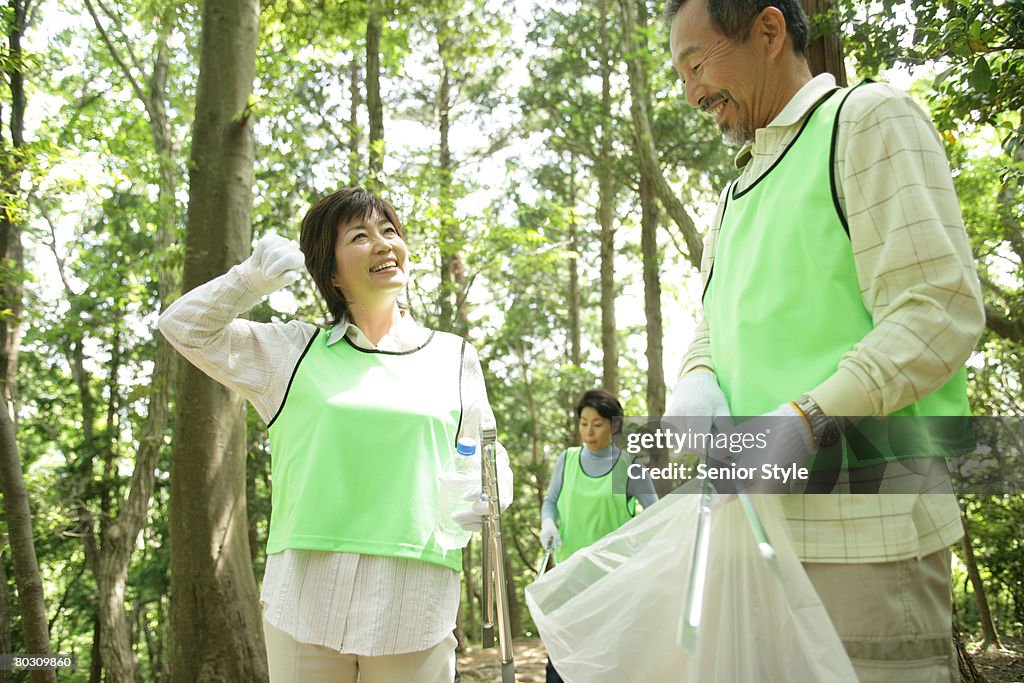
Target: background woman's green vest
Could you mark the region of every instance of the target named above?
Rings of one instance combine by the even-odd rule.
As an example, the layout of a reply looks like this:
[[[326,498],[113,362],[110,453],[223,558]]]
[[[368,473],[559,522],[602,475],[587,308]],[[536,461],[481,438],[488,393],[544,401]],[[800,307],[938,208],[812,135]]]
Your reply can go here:
[[[328,346],[329,333],[321,330],[313,340],[297,368],[283,406],[270,425],[272,488],[272,511],[267,553],[277,553],[289,548],[368,554],[422,560],[461,570],[461,552],[443,552],[432,539],[440,506],[438,477],[454,449],[461,418],[460,381],[464,340],[453,335],[435,332],[421,348],[407,353],[370,352],[355,348],[346,338]]]
[[[874,329],[874,322],[862,299],[851,242],[839,213],[832,185],[832,144],[838,113],[849,90],[834,91],[815,109],[796,138],[773,167],[743,191],[729,188],[713,266],[703,302],[710,333],[712,364],[734,416],[754,416],[769,412],[809,391],[837,371],[840,359]],[[875,464],[897,455],[940,455],[963,446],[963,421],[955,420],[940,424],[944,428],[953,426],[953,436],[937,434],[921,424],[903,446],[891,443],[888,427],[877,428],[862,420],[857,437],[874,429],[861,448],[849,453],[849,467]],[[965,372],[962,367],[948,382],[893,415],[904,416],[969,416]]]
[[[635,515],[636,499],[625,494],[629,461],[620,450],[611,471],[600,477],[591,477],[584,472],[580,463],[581,446],[565,451],[563,466],[563,481],[557,504],[559,516],[559,534],[563,543],[556,553],[556,559],[561,563],[578,550],[590,545],[621,526]]]

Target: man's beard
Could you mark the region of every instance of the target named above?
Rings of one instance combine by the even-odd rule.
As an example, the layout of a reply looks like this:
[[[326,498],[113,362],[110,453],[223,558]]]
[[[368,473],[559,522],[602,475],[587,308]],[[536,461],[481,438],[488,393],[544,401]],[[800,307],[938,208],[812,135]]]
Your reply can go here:
[[[736,119],[735,124],[731,124],[725,119],[719,127],[723,135],[723,140],[727,145],[740,147],[754,140],[754,131],[750,123],[750,118],[746,111],[735,101],[727,91],[722,91],[707,99],[702,108],[706,113],[724,99],[726,108],[730,105],[736,107]]]

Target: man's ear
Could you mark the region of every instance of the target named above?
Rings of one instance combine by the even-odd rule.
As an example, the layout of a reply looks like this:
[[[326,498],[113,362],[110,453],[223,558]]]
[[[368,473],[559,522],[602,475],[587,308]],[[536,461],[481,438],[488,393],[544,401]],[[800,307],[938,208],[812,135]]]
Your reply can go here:
[[[784,48],[788,34],[785,17],[778,8],[770,6],[761,11],[754,21],[751,31],[751,38],[758,40],[764,51],[765,57],[770,60],[777,58]]]

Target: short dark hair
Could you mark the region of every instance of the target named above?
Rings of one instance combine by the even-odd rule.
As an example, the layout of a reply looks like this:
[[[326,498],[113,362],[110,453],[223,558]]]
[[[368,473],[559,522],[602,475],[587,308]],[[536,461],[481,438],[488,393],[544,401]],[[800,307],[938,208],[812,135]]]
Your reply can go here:
[[[792,38],[795,51],[799,54],[806,56],[809,37],[808,19],[799,0],[706,0],[709,17],[713,27],[728,38],[742,42],[748,39],[755,19],[761,11],[768,7],[775,7],[781,12],[785,20],[788,32]],[[665,11],[666,20],[670,25],[682,6],[691,0],[668,0]]]
[[[618,434],[621,430],[624,413],[622,406],[616,397],[608,391],[601,389],[593,389],[585,392],[578,401],[575,411],[578,420],[581,416],[582,412],[585,408],[590,407],[603,417],[611,421],[613,434]]]
[[[336,267],[335,248],[339,229],[355,221],[371,219],[375,214],[386,218],[396,229],[401,237],[405,239],[404,230],[392,204],[360,187],[347,187],[334,192],[315,203],[302,220],[299,239],[300,248],[304,255],[306,267],[328,308],[330,326],[337,325],[348,313],[348,306],[342,293],[333,282]]]

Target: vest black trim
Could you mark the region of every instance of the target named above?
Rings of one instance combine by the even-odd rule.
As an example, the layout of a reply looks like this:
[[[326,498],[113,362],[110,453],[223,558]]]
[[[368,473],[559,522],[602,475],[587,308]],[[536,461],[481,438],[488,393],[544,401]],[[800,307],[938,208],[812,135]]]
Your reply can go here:
[[[736,187],[733,188],[734,196],[737,200],[750,191],[773,171],[795,145],[817,109],[834,94],[840,89],[838,88],[833,88],[822,96],[821,98],[810,107],[803,122],[800,129],[783,152],[778,157],[767,170],[742,191],[736,191]]]
[[[399,355],[408,355],[419,351],[426,347],[434,338],[434,332],[432,329],[430,334],[423,344],[415,348],[405,351],[389,351],[377,349],[364,349],[356,345],[349,339],[347,335],[343,337],[344,341],[348,343],[352,348],[360,352],[370,354]]]
[[[459,385],[459,402],[460,406],[459,417],[455,434],[458,441],[458,435],[461,431],[465,405],[463,397],[463,384],[464,362],[467,341],[463,338],[460,350],[459,373],[458,387]],[[452,448],[458,445],[455,443]]]
[[[732,185],[727,192],[726,201],[722,213],[722,218],[719,228],[719,240],[721,236],[721,228],[724,224],[725,214],[728,207],[728,201],[730,197],[738,199],[750,191],[773,171],[795,145],[817,109],[841,89],[833,88],[826,93],[810,107],[801,127],[797,133],[786,148],[772,164],[771,166],[746,188],[741,191],[737,191],[738,179],[733,181]],[[714,264],[712,264],[701,298],[702,304],[713,275]],[[833,183],[830,188],[835,198],[835,188]],[[845,218],[842,224],[846,227]],[[835,134],[833,130],[833,143]]]
[[[829,167],[830,187],[834,206],[838,217],[849,239],[850,233],[848,222],[845,214],[840,204],[837,191],[835,169],[836,148],[841,111],[847,100],[854,91],[857,88],[868,83],[873,83],[872,79],[866,79],[854,87],[851,88],[843,98],[837,110],[834,122],[830,148]]]
[[[282,411],[286,403],[287,398],[299,367],[310,349],[323,330],[322,331],[319,327],[306,345],[294,367],[288,382],[284,396],[278,409],[273,417],[268,423],[268,429],[272,426]]]
[[[726,210],[733,191],[733,187],[736,183],[738,181],[734,179],[730,184],[726,191],[722,213],[722,218],[723,224]],[[713,261],[709,270],[708,277],[702,290],[701,301],[703,303],[707,290],[711,282],[714,270],[714,263]],[[719,237],[720,233],[721,224],[719,227]],[[716,252],[717,250],[717,242],[716,244]]]

